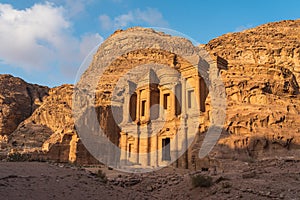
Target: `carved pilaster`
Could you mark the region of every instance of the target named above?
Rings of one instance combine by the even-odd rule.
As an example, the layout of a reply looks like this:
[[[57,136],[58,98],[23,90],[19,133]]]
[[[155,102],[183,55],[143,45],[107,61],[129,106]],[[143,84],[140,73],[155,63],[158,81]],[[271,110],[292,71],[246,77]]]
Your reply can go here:
[[[124,132],[121,132],[121,145],[120,143],[121,150],[121,154],[120,158],[121,162],[122,165],[126,165],[127,163],[127,154],[128,138],[128,134]]]
[[[137,105],[136,110],[136,121],[139,122],[140,122],[140,116],[141,102],[141,92],[139,89],[137,92],[137,103],[136,107]]]
[[[199,112],[200,110],[200,98],[201,100],[200,95],[201,95],[200,88],[200,78],[197,74],[195,77],[194,75],[195,85],[195,92],[196,104],[196,108]]]
[[[186,103],[187,103],[186,100],[186,79],[184,78],[181,79],[182,89],[182,106],[181,104],[182,108],[182,116],[185,116],[186,114],[186,106],[187,108]]]

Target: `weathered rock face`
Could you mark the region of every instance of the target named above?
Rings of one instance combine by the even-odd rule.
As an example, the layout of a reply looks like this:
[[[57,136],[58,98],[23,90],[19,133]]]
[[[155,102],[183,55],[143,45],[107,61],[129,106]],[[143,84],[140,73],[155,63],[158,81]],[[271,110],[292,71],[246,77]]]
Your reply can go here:
[[[299,117],[300,108],[299,87],[300,76],[299,72],[300,62],[300,20],[293,21],[285,21],[267,24],[238,33],[232,33],[224,35],[209,42],[205,47],[210,53],[220,55],[228,61],[228,71],[224,71],[222,75],[226,89],[228,105],[226,129],[230,136],[219,142],[232,149],[245,149],[249,154],[254,156],[264,152],[271,152],[275,149],[294,148],[298,148],[300,132],[299,127],[300,122]]]
[[[291,71],[295,75],[297,80],[299,79],[300,57],[300,42],[299,40],[300,20],[290,20],[288,21],[284,21],[266,24],[242,32],[226,34],[210,41],[206,46],[207,49],[228,60],[231,66],[238,66],[242,64],[249,66],[263,65],[284,67]]]
[[[72,93],[73,87],[70,85],[64,85],[59,87],[51,89],[49,92],[49,96],[45,98],[43,104],[27,119],[21,123],[18,127],[9,137],[9,143],[16,147],[20,147],[23,149],[29,149],[33,147],[42,147],[43,143],[47,140],[49,144],[54,144],[62,140],[62,136],[65,134],[72,134],[74,131],[73,127],[74,127],[71,110],[72,97]],[[44,147],[47,151],[47,146],[45,143]]]
[[[0,75],[0,135],[4,136],[5,135],[9,135],[16,129],[20,122],[21,122],[30,116],[42,103],[44,97],[48,95],[49,88],[47,87],[31,84],[26,83],[26,82],[19,78],[14,77],[10,75]]]
[[[30,117],[23,121],[13,133],[9,136],[8,141],[10,148],[14,151],[19,151],[27,153],[34,152],[38,152],[42,154],[42,158],[48,159],[60,162],[67,162],[88,163],[95,163],[95,159],[88,153],[80,141],[74,127],[74,121],[72,115],[72,103],[73,85],[64,85],[54,88],[49,91],[49,96],[45,98],[43,104],[38,108],[35,111]]]
[[[224,136],[219,142],[217,155],[241,156],[243,152],[251,156],[256,156],[283,152],[286,156],[289,149],[299,149],[300,139],[299,119],[300,105],[299,91],[300,71],[300,20],[271,23],[238,33],[227,34],[213,40],[203,47],[212,54],[217,54],[228,61],[228,70],[220,72],[226,88],[227,98],[227,119],[224,129]],[[0,100],[4,108],[13,107],[12,111],[5,115],[0,112],[0,135],[10,134],[9,138],[2,136],[2,140],[9,140],[9,145],[18,149],[44,150],[48,158],[58,161],[69,161],[81,163],[91,163],[96,160],[86,151],[75,130],[71,111],[72,103],[73,86],[67,85],[51,89],[49,95],[38,109],[35,108],[42,100],[43,93],[39,90],[30,88],[40,88],[36,86],[29,87],[30,95],[25,86],[12,96],[7,88],[15,88],[14,84],[3,85],[1,81]],[[185,64],[182,59],[173,54],[162,51],[145,50],[134,51],[119,57],[104,71],[99,70],[103,63],[101,59],[108,54],[114,54],[116,50],[123,45],[114,43],[113,37],[126,36],[117,32],[102,45],[95,56],[92,65],[88,70],[93,71],[89,75],[104,73],[101,80],[86,86],[95,88],[96,94],[96,109],[101,116],[97,116],[101,127],[107,131],[107,135],[116,145],[119,141],[119,131],[111,116],[110,98],[119,78],[135,66],[144,64],[150,61],[157,62],[176,68],[178,64]],[[148,30],[139,29],[138,34],[148,34],[149,44],[144,40],[146,47],[152,48],[153,32]],[[204,135],[199,133],[192,149],[197,156]],[[170,41],[179,45],[187,44],[185,40],[174,39]],[[133,38],[137,32],[134,28],[126,31]],[[29,115],[17,114],[21,106]],[[18,116],[19,121],[9,122],[5,119],[15,119],[14,116]],[[8,127],[15,127],[28,116],[31,116],[20,124],[17,129]],[[85,77],[85,80],[91,80],[95,77]],[[33,97],[30,102],[24,96]],[[195,161],[200,166],[204,161]],[[124,93],[121,87],[115,89]],[[9,80],[13,77],[4,76]],[[21,99],[21,103],[14,103]]]

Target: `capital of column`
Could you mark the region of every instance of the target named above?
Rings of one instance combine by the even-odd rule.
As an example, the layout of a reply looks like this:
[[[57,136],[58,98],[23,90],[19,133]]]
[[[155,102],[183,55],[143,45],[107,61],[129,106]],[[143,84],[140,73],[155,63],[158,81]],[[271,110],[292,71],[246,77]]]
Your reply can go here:
[[[129,134],[126,132],[121,131],[120,135],[123,136],[127,136]]]

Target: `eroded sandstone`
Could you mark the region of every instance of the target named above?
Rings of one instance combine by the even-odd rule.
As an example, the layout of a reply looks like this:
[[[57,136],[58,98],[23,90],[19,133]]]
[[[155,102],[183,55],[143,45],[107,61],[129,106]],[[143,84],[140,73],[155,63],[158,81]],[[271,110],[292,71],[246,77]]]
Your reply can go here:
[[[220,74],[225,86],[227,97],[227,116],[222,137],[218,145],[209,157],[204,160],[194,160],[197,156],[206,131],[209,124],[210,95],[205,103],[206,111],[201,119],[203,123],[189,152],[189,168],[205,168],[218,165],[214,158],[222,157],[239,158],[243,156],[250,157],[268,156],[293,154],[293,150],[299,149],[299,103],[300,51],[300,20],[293,20],[267,24],[238,33],[230,33],[214,39],[203,47],[213,55],[219,55],[229,62],[226,70],[221,70]],[[95,55],[89,71],[95,74],[104,72],[101,81],[87,85],[87,90],[93,87],[96,89],[96,109],[99,114],[98,119],[101,127],[106,130],[106,134],[115,144],[119,144],[120,132],[111,115],[110,99],[119,78],[128,71],[130,67],[145,64],[147,60],[153,62],[159,62],[175,68],[184,65],[184,60],[174,54],[163,51],[148,50],[157,46],[151,42],[154,33],[157,42],[161,37],[169,41],[165,45],[176,44],[180,49],[192,44],[183,39],[171,38],[160,33],[155,33],[151,30],[133,28],[126,31],[119,31],[112,35],[99,49]],[[46,152],[49,158],[57,161],[76,162],[81,159],[83,163],[89,163],[93,161],[92,157],[85,149],[74,127],[74,121],[71,110],[72,106],[73,85],[64,85],[60,87],[51,89],[48,96],[40,107],[34,111],[32,115],[18,126],[9,138],[10,144],[14,149],[32,149]],[[145,40],[139,42],[144,43],[149,49],[131,52],[118,58],[104,71],[99,70],[103,63],[101,59],[119,49],[130,48],[114,42],[116,37],[123,37],[124,42],[136,34],[145,34]],[[185,53],[192,55],[194,50],[190,47],[190,51]],[[85,80],[91,80],[95,77],[85,77]],[[115,90],[122,92],[122,87]],[[16,97],[11,100],[5,100],[14,102]],[[1,140],[8,140],[4,136]],[[33,105],[27,109],[32,110]],[[125,101],[120,97],[119,101]],[[22,120],[28,117],[23,116]],[[137,72],[134,76],[138,76]]]

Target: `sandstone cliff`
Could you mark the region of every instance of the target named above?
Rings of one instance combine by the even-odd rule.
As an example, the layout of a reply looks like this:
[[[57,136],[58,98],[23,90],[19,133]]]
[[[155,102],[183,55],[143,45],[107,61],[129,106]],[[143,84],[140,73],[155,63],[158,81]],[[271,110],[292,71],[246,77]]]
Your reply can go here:
[[[71,85],[64,85],[59,87],[51,89],[48,97],[44,99],[44,103],[26,120],[19,124],[18,128],[9,136],[9,143],[16,147],[21,147],[27,149],[34,147],[42,147],[43,143],[47,140],[51,143],[55,143],[62,140],[62,135],[66,133],[70,133],[74,132],[73,127],[73,122],[71,114],[72,93],[72,89],[73,89]],[[46,144],[43,148],[47,148]]]
[[[226,89],[228,105],[226,129],[230,136],[219,142],[235,150],[242,149],[247,151],[249,155],[255,156],[263,152],[273,154],[275,149],[286,152],[284,149],[295,148],[299,148],[300,137],[299,123],[300,125],[299,114],[300,108],[299,87],[300,75],[299,71],[300,65],[300,20],[291,20],[271,23],[237,33],[229,33],[210,41],[205,47],[210,52],[221,56],[228,61],[228,71],[224,71],[222,75]]]
[[[242,151],[249,156],[256,157],[261,154],[273,155],[282,152],[286,155],[290,149],[299,149],[300,139],[299,119],[300,105],[299,91],[300,69],[300,20],[278,22],[267,24],[238,33],[230,33],[214,39],[203,47],[212,54],[219,55],[228,61],[228,71],[222,71],[222,78],[226,87],[227,99],[227,119],[224,129],[224,134],[218,145],[216,155],[221,156],[228,155],[239,156]],[[48,158],[60,161],[77,161],[81,159],[82,163],[88,163],[94,161],[91,155],[85,150],[76,133],[71,113],[73,86],[67,85],[51,89],[48,96],[40,107],[36,109],[36,98],[23,105],[32,105],[27,108],[29,115],[20,114],[20,120],[9,124],[15,124],[13,129],[5,129],[5,134],[10,134],[9,143],[12,148],[23,150],[44,150]],[[159,61],[175,68],[179,64],[185,64],[181,58],[167,52],[146,50],[131,52],[120,57],[108,67],[106,73],[98,83],[92,83],[96,89],[98,111],[103,116],[98,116],[98,120],[106,118],[104,116],[111,116],[111,111],[109,105],[110,97],[119,77],[130,69],[129,67],[146,63],[146,59],[151,59],[155,62]],[[113,38],[118,36],[118,31],[108,39],[100,48],[94,57],[94,61],[89,69],[97,71],[99,66],[104,64],[98,61],[104,56],[117,50],[121,44],[115,44]],[[118,143],[119,136],[117,132],[116,124],[109,119],[100,121],[100,125],[107,130],[107,134],[114,143]],[[179,45],[183,43],[189,45],[186,41],[177,38],[169,41]],[[10,97],[9,89],[5,86],[0,92],[7,91],[0,98]],[[137,34],[135,28],[127,30],[127,33],[133,37]],[[138,28],[139,34],[149,34],[153,40],[151,31],[146,31]],[[7,102],[17,102],[19,96],[15,96]],[[199,135],[196,140],[201,143],[204,135]],[[30,117],[20,124],[14,132],[15,127],[28,116]],[[18,113],[18,106],[10,113]],[[194,152],[198,151],[199,145],[195,144]],[[20,93],[27,91],[25,87]],[[6,105],[16,105],[13,103],[7,103]],[[121,87],[116,89],[124,92]],[[143,41],[147,47],[147,40]],[[42,98],[37,98],[40,102]],[[31,115],[35,108],[35,112]]]
[[[37,108],[42,104],[44,97],[48,95],[49,88],[37,85],[31,84],[26,83],[26,82],[19,78],[14,77],[10,75],[0,75],[0,135],[9,135],[17,128],[18,124],[30,116],[34,111]]]
[[[78,137],[74,127],[74,121],[72,115],[72,103],[73,85],[63,85],[61,86],[50,89],[49,94],[44,100],[42,105],[34,111],[32,115],[21,123],[19,125],[15,131],[8,137],[8,145],[12,152],[18,151],[25,153],[34,153],[33,159],[36,157],[44,159],[48,159],[61,162],[93,163],[95,161],[91,155],[86,150]]]

